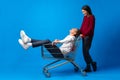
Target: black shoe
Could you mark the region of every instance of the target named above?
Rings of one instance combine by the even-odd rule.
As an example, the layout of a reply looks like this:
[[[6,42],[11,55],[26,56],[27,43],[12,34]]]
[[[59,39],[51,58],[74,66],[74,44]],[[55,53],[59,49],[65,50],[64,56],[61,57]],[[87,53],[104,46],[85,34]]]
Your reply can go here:
[[[94,72],[95,71],[97,70],[97,63],[96,62],[92,62],[92,66]]]
[[[83,71],[87,72],[91,72],[91,68],[90,65],[87,65],[85,69]]]

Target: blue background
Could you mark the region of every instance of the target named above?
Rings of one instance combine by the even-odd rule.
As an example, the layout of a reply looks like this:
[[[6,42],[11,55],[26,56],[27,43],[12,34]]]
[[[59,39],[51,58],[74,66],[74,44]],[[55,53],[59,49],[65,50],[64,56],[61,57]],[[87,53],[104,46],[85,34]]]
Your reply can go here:
[[[119,59],[120,53],[120,21],[120,7],[119,5],[120,1],[118,0],[1,0],[0,3],[0,29],[1,27],[0,36],[0,73],[5,75],[8,74],[8,75],[13,74],[26,74],[22,76],[28,75],[28,76],[32,75],[34,80],[34,77],[39,76],[38,80],[39,78],[43,80],[44,76],[42,76],[42,68],[48,61],[46,63],[46,60],[42,59],[40,53],[40,48],[33,48],[35,49],[30,48],[29,50],[24,50],[18,43],[18,39],[20,38],[19,33],[21,29],[25,30],[25,31],[30,37],[40,39],[48,39],[46,38],[53,40],[57,38],[57,39],[61,39],[65,37],[69,32],[69,29],[74,28],[72,27],[80,28],[83,19],[83,15],[81,11],[81,7],[86,4],[90,5],[92,9],[92,11],[96,18],[95,33],[92,45],[90,52],[92,57],[98,64],[98,71],[102,71],[102,70],[119,68],[120,66],[120,57]],[[76,61],[80,66],[84,68],[85,67],[85,63],[83,59],[82,52],[82,48],[80,44],[80,47],[77,53]],[[67,65],[63,67],[61,72],[63,75],[62,71],[65,70],[67,71],[69,65]],[[73,68],[74,67],[70,67],[69,70]],[[60,76],[62,74],[57,74]],[[57,70],[61,70],[61,68]]]

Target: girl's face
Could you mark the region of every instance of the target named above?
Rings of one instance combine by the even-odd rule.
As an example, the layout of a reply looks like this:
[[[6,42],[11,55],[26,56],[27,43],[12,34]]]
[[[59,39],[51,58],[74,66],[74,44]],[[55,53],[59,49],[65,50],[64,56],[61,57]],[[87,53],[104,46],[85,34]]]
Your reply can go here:
[[[88,13],[87,11],[82,9],[82,13],[83,13],[85,17],[86,15],[87,17]]]

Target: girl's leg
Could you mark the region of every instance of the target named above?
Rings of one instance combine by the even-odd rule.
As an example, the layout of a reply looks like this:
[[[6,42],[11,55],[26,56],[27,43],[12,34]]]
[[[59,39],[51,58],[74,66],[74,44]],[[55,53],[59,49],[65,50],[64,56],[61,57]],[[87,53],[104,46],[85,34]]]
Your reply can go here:
[[[86,64],[90,64],[92,61],[92,59],[89,53],[90,48],[91,46],[92,38],[90,37],[87,37],[83,38],[83,54]]]
[[[91,71],[91,66],[90,68],[91,64],[93,68],[93,71],[96,71],[97,70],[97,66],[95,61],[94,63],[89,52],[91,46],[92,40],[93,37],[90,36],[88,37],[83,38],[83,54],[85,61],[87,65],[84,71],[89,72]]]
[[[83,38],[82,42],[83,40],[83,56],[86,63],[86,69],[85,67],[84,71],[89,72],[91,72],[90,64],[92,63],[92,59],[89,53],[90,48],[91,46],[92,38],[88,37],[84,37],[86,38]]]

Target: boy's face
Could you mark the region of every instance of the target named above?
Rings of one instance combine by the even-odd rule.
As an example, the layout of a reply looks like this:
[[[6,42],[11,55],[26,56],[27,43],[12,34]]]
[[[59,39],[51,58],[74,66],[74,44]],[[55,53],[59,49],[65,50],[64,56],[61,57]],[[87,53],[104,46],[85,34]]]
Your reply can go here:
[[[70,34],[71,34],[75,35],[77,31],[76,29],[72,29],[70,30]]]

